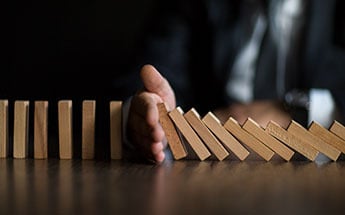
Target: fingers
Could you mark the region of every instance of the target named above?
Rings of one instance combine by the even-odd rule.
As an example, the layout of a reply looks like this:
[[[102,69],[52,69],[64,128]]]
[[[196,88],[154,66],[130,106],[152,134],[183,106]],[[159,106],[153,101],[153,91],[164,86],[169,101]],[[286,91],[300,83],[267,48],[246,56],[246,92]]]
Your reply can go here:
[[[137,114],[143,118],[148,125],[155,126],[158,122],[159,118],[159,114],[157,106],[157,104],[163,102],[163,101],[158,95],[151,93],[146,92],[142,92],[137,94],[137,95],[133,97],[131,105],[131,112],[133,112]]]
[[[136,133],[136,135],[139,135],[145,137],[149,139],[153,142],[160,142],[163,140],[164,136],[164,132],[160,125],[161,124],[155,124],[151,125],[145,121],[145,119],[141,116],[135,113],[133,113],[130,117],[128,124],[132,131]]]
[[[142,136],[138,134],[136,135],[129,136],[132,138],[130,138],[133,143],[136,143],[136,146],[139,150],[144,156],[147,159],[154,162],[159,163],[163,162],[165,158],[164,149],[164,144],[161,142],[154,142],[149,138],[145,136]]]
[[[146,65],[144,66],[143,66],[140,73],[141,79],[144,85],[145,89],[149,92],[156,94],[160,97],[161,97],[163,101],[167,103],[169,107],[167,108],[171,109],[175,107],[176,106],[175,97],[173,90],[167,80],[151,65]]]
[[[165,157],[163,150],[164,150],[164,146],[163,142],[164,138],[164,132],[159,122],[159,114],[157,104],[162,102],[162,99],[156,94],[144,91],[140,92],[133,97],[131,104],[129,117],[128,122],[128,134],[130,139],[133,143],[149,160],[153,160],[159,163],[163,161]]]
[[[128,121],[128,134],[130,139],[136,146],[148,159],[160,163],[165,159],[164,149],[166,146],[166,142],[164,138],[164,132],[159,122],[159,112],[156,104],[164,102],[168,104],[168,109],[173,109],[176,105],[174,92],[166,79],[151,65],[145,65],[141,70],[140,75],[145,89],[144,89],[133,96],[130,109]]]

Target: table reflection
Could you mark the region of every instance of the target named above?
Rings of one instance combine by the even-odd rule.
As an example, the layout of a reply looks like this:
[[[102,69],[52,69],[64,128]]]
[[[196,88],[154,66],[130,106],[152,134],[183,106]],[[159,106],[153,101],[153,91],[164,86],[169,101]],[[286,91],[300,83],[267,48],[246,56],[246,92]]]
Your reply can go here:
[[[283,214],[316,213],[314,214],[337,213],[345,208],[343,202],[345,195],[345,166],[343,162],[333,162],[321,165],[310,162],[266,162],[262,161],[250,162],[229,161],[221,162],[208,161],[204,162],[194,161],[183,161],[167,162],[161,165],[152,165],[115,161],[71,160],[25,160],[1,159],[0,164],[0,206],[2,214],[48,214],[52,213],[61,214],[147,214],[158,215],[162,214],[201,213],[260,213],[272,214],[281,213],[283,208]]]

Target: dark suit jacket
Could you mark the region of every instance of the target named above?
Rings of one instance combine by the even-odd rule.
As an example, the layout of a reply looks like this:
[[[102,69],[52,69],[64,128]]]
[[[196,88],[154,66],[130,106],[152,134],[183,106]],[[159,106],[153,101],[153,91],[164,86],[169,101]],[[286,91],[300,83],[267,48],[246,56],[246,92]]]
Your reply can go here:
[[[224,105],[232,101],[226,96],[225,89],[227,79],[236,55],[251,32],[252,24],[248,15],[253,14],[259,7],[269,18],[271,1],[244,1],[228,0],[196,1],[181,0],[162,6],[151,29],[151,34],[147,40],[147,44],[141,63],[152,63],[167,77],[174,87],[180,105],[187,108],[193,106],[203,112],[210,110],[220,105]],[[339,108],[345,113],[345,27],[344,16],[342,12],[345,8],[345,4],[341,1],[332,0],[328,1],[314,0],[305,2],[307,6],[303,18],[304,22],[291,46],[291,49],[285,64],[287,72],[283,80],[286,85],[285,93],[293,89],[308,90],[312,88],[325,88],[331,90]],[[254,82],[254,99],[282,99],[277,90],[276,82],[277,78],[277,58],[278,48],[270,33],[272,25],[268,23],[268,29],[264,37],[256,67],[256,74]]]

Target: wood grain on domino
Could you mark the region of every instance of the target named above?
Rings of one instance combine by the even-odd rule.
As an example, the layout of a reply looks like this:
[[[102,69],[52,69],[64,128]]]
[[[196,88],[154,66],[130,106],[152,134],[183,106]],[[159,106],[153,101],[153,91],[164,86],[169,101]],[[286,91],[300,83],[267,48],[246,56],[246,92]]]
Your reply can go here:
[[[48,158],[48,101],[35,101],[34,122],[34,158],[37,159],[44,159]]]
[[[96,110],[96,101],[94,100],[84,100],[82,104],[82,159],[94,159],[95,155],[95,130]]]
[[[13,141],[13,157],[16,158],[26,158],[28,155],[28,140],[29,112],[29,101],[15,101],[14,112],[14,129],[13,134],[14,132]]]
[[[60,100],[58,103],[58,113],[59,135],[59,155],[60,159],[72,159],[73,157],[73,137],[72,116],[72,101],[70,100]]]
[[[228,152],[218,140],[211,132],[206,126],[200,118],[200,116],[198,112],[193,108],[191,108],[188,112],[184,114],[184,116],[188,122],[199,136],[204,142],[208,147],[212,153],[216,156],[219,161],[224,160],[229,154]]]
[[[187,156],[187,152],[181,140],[173,123],[168,114],[168,111],[165,103],[160,103],[156,106],[158,107],[159,115],[159,121],[164,131],[169,146],[172,152],[174,159],[177,160],[184,158]]]
[[[336,135],[344,140],[345,140],[345,126],[338,122],[339,121],[334,121],[330,127],[329,130]]]
[[[249,155],[249,151],[234,137],[224,128],[219,120],[212,112],[208,112],[202,119],[202,120],[205,124],[213,133],[224,145],[226,147],[236,155],[241,161],[245,160],[248,156]]]
[[[231,117],[225,122],[224,127],[239,140],[253,150],[264,159],[268,161],[273,157],[274,153],[274,152],[262,143],[257,139],[243,129],[236,120]]]
[[[293,134],[298,137],[303,141],[304,141],[309,144],[320,152],[324,154],[331,159],[335,161],[337,160],[340,155],[341,152],[337,149],[332,146],[327,144],[321,139],[315,136],[302,126],[296,122],[292,120],[288,128],[287,129],[288,132]]]
[[[123,106],[122,101],[110,101],[109,106],[110,104],[110,155],[111,159],[115,160],[119,160],[122,159],[122,104]]]
[[[6,158],[8,155],[9,147],[9,143],[8,120],[8,100],[0,100],[0,158]]]
[[[253,120],[250,118],[248,118],[242,127],[244,129],[249,133],[255,137],[271,149],[280,156],[287,161],[289,161],[292,157],[294,155],[294,151],[293,151],[282,143],[273,137],[266,133],[262,127]]]
[[[279,140],[294,150],[298,152],[307,158],[312,161],[315,161],[316,158],[319,154],[319,152],[314,148],[297,137],[290,133],[286,131],[286,130],[276,123],[272,121],[270,121],[267,126],[265,130],[267,132],[271,135]]]
[[[204,160],[208,158],[211,154],[207,148],[191,127],[186,120],[183,115],[183,110],[179,107],[178,107],[169,112],[169,116],[190,145],[199,158],[200,160]]]
[[[342,139],[322,126],[316,122],[312,122],[308,129],[310,133],[314,134],[317,137],[321,139],[327,143],[327,144],[331,145],[345,154],[345,140]]]

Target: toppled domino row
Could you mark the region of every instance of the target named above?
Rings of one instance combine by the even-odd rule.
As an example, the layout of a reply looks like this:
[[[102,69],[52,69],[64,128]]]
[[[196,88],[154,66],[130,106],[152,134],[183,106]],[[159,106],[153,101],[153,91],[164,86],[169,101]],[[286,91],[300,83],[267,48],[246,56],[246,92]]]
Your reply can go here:
[[[345,127],[340,123],[335,120],[328,130],[316,122],[312,122],[308,129],[305,128],[293,120],[286,130],[273,121],[269,122],[266,128],[263,128],[250,118],[241,126],[236,120],[230,117],[223,125],[212,112],[208,112],[202,119],[193,107],[188,112],[184,113],[180,106],[168,112],[165,104],[162,103],[158,105],[160,116],[160,122],[165,132],[168,143],[175,160],[178,160],[186,157],[188,153],[185,144],[189,144],[200,160],[204,160],[210,157],[212,152],[216,156],[218,160],[223,160],[228,156],[230,151],[242,161],[246,159],[250,153],[247,149],[247,147],[255,152],[266,161],[270,161],[275,153],[288,162],[296,152],[297,152],[313,162],[320,153],[322,153],[335,162],[338,159],[341,153],[345,153]],[[181,141],[183,136],[186,141]]]

